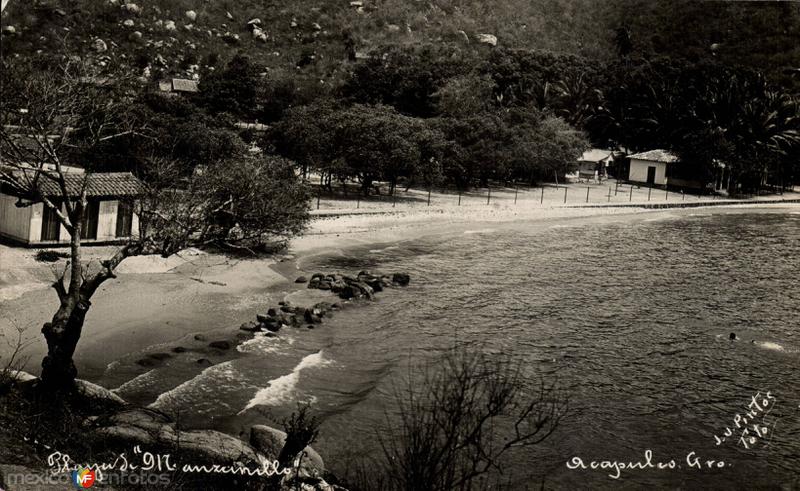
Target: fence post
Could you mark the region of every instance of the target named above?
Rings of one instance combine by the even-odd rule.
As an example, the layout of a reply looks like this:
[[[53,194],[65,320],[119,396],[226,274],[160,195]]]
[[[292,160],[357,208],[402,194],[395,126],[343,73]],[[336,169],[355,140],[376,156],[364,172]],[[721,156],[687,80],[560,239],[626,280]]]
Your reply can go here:
[[[587,204],[589,202],[589,198],[590,186],[587,186],[586,201]]]
[[[488,184],[487,205],[489,205],[491,197],[491,186],[492,185]]]
[[[668,187],[664,188],[666,189],[665,196],[665,201],[668,201],[668,196],[669,194]]]
[[[633,201],[632,200],[633,189],[633,185],[630,186],[630,191],[629,202]]]
[[[462,191],[459,187],[458,194],[458,206],[462,205],[461,204],[461,201]]]
[[[515,181],[515,195],[514,202],[515,206],[517,204],[518,192],[518,185]]]
[[[615,185],[614,196],[617,196],[619,184],[619,180],[615,181]]]
[[[650,201],[651,197],[652,187],[648,187],[648,201]]]
[[[609,187],[608,198],[608,200],[606,201],[610,202],[611,194],[611,187]]]
[[[394,190],[392,194],[393,200],[393,208],[396,207],[396,185]]]
[[[360,193],[357,193],[357,209],[360,208]]]
[[[685,201],[685,195],[684,190],[681,190],[682,201]]]
[[[568,189],[565,185],[564,202],[565,205],[567,202],[567,193]]]
[[[543,204],[544,194],[544,187],[542,187],[541,190],[541,197],[540,204]]]
[[[431,189],[429,186],[428,195],[427,206],[430,206],[431,198]]]

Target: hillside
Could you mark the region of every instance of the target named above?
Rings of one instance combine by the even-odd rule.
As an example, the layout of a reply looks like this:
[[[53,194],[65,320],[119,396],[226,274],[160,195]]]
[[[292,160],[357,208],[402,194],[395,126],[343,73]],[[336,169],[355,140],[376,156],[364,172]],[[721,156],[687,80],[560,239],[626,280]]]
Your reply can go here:
[[[415,43],[446,43],[468,50],[491,48],[479,41],[481,33],[496,36],[498,47],[533,48],[584,55],[591,59],[603,60],[616,56],[615,31],[622,26],[629,32],[634,54],[683,56],[693,60],[711,58],[753,66],[785,78],[784,69],[800,67],[800,4],[775,2],[657,2],[642,0],[507,0],[489,3],[475,0],[353,0],[273,2],[250,0],[71,0],[11,0],[3,16],[2,55],[32,56],[59,50],[64,43],[75,53],[92,55],[102,66],[124,65],[141,74],[148,65],[152,79],[165,75],[192,76],[207,66],[215,66],[242,51],[266,70],[280,69],[295,72],[302,78],[336,81],[346,70],[354,52],[365,53],[379,46]]]

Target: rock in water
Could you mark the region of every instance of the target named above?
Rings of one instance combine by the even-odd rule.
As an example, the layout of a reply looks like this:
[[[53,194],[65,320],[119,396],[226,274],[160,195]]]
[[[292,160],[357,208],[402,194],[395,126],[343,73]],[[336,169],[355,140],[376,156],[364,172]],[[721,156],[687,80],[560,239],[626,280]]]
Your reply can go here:
[[[295,283],[304,283],[308,282],[308,279],[304,276],[299,276],[295,281]]]
[[[395,273],[392,278],[392,281],[397,284],[401,286],[405,286],[409,284],[410,282],[410,277],[408,274],[404,273]]]
[[[259,324],[255,322],[251,321],[244,323],[240,326],[240,330],[251,332],[255,332],[259,330]],[[259,319],[260,322],[264,322],[262,321]]]
[[[209,343],[209,347],[210,347],[223,350],[228,350],[232,347],[230,342],[225,340],[220,340],[222,341],[216,341]]]

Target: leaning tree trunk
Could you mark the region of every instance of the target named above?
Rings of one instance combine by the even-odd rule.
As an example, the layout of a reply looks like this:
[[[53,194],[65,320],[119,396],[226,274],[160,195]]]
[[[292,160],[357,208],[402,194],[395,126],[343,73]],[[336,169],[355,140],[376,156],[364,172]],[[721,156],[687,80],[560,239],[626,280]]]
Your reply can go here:
[[[54,317],[52,322],[45,323],[42,330],[47,343],[48,353],[43,359],[41,378],[44,384],[50,387],[67,389],[73,386],[77,373],[73,360],[74,353],[81,334],[86,314],[91,304],[88,300],[79,300],[74,306],[69,313],[63,312],[64,307],[60,308]]]
[[[42,362],[41,380],[44,386],[57,391],[73,388],[77,373],[73,358],[82,330],[86,316],[91,304],[90,300],[99,286],[108,279],[115,278],[114,271],[121,261],[127,257],[141,252],[142,244],[132,243],[123,247],[110,259],[102,262],[102,269],[92,276],[82,280],[82,271],[80,263],[80,241],[73,239],[72,248],[73,267],[69,290],[65,289],[62,278],[58,279],[53,285],[59,296],[61,303],[51,322],[45,323],[42,330],[47,343],[48,351]]]

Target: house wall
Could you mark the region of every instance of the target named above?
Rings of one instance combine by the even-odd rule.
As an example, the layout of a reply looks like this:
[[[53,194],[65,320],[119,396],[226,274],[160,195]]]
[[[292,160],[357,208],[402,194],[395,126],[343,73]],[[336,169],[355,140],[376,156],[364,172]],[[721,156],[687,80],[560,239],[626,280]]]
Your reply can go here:
[[[45,205],[42,203],[36,203],[31,207],[30,226],[29,236],[27,242],[30,244],[34,244],[43,243],[41,238],[43,214]],[[65,227],[61,224],[59,235],[59,241],[56,243],[63,244],[69,243],[69,234]],[[66,208],[62,204],[61,211],[66,214]],[[54,243],[54,242],[49,241],[46,243]]]
[[[117,216],[118,200],[110,200],[108,201],[101,201],[99,204],[99,212],[97,234],[97,240],[102,241],[106,241],[115,239]]]
[[[629,178],[628,179],[633,182],[647,183],[648,167],[656,167],[655,179],[654,184],[658,185],[662,185],[666,184],[666,174],[667,164],[663,162],[659,162],[647,161],[635,159],[630,160]]]
[[[0,194],[0,235],[10,239],[30,245],[45,245],[68,244],[70,237],[66,229],[62,225],[58,242],[42,242],[41,233],[44,205],[43,203],[37,203],[29,207],[19,208],[13,205],[18,201],[16,197]],[[96,241],[86,240],[82,243],[101,242],[110,242],[122,240],[116,236],[116,231],[118,204],[118,200],[104,200],[99,203],[99,210],[97,234]],[[134,212],[131,227],[132,236],[138,235],[139,225],[138,216]]]
[[[139,232],[139,220],[138,216],[136,212],[136,207],[134,207],[134,212],[132,216],[131,231],[131,235],[134,237],[138,236]]]
[[[110,200],[106,201],[101,201],[99,207],[99,215],[97,237],[97,241],[113,241],[119,239],[116,235],[117,217],[119,202],[118,200]],[[139,223],[137,214],[134,211],[131,223],[131,235],[134,236],[138,235],[138,229]]]
[[[29,240],[31,221],[32,207],[19,208],[15,206],[17,199],[16,197],[7,195],[0,193],[0,235],[10,239],[27,243]]]

